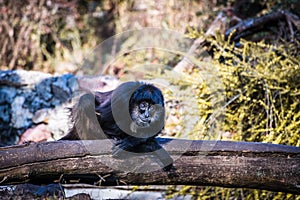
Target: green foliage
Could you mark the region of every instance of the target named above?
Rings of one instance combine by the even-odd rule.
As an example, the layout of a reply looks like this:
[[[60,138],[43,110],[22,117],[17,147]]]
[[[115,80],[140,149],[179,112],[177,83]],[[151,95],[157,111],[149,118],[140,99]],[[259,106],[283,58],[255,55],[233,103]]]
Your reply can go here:
[[[172,93],[183,101],[194,98],[196,104],[185,103],[189,106],[183,107],[188,115],[194,115],[187,118],[189,121],[197,115],[201,117],[195,122],[194,127],[190,133],[192,138],[206,138],[198,136],[210,130],[212,125],[216,128],[222,132],[230,134],[228,138],[228,134],[220,135],[224,138],[248,141],[271,142],[273,143],[300,146],[300,136],[299,132],[300,122],[300,104],[298,100],[300,94],[299,90],[300,86],[300,62],[299,55],[293,50],[295,47],[293,43],[288,46],[281,45],[275,46],[266,44],[262,42],[257,43],[241,40],[241,47],[237,48],[231,43],[225,40],[222,35],[218,35],[214,38],[207,38],[211,45],[211,49],[213,52],[213,60],[208,63],[206,62],[194,61],[195,66],[193,71],[180,76],[169,75],[171,72],[166,71],[159,76],[170,80],[171,85],[178,85],[178,88]]]
[[[299,200],[300,198],[300,197],[295,195],[279,192],[270,192],[262,190],[246,189],[226,189],[218,187],[203,187],[187,186],[179,187],[171,186],[168,190],[166,197],[169,198],[173,198],[177,196],[178,195],[192,195],[193,199],[202,200],[216,200],[214,199],[220,200],[243,199],[255,200],[266,199],[279,200],[283,199],[288,200]]]
[[[193,60],[194,65],[192,70],[176,76],[172,71],[165,70],[155,77],[167,79],[172,90],[166,93],[167,98],[176,98],[181,102],[181,124],[183,128],[181,133],[176,136],[185,137],[186,129],[185,125],[191,123],[193,128],[188,129],[188,137],[199,139],[217,139],[264,142],[300,146],[300,74],[300,59],[298,48],[299,42],[277,45],[270,45],[263,42],[251,42],[241,39],[239,47],[225,39],[220,33],[213,37],[206,37],[207,41],[211,44],[208,49],[214,57],[208,62]],[[186,194],[192,194],[199,199],[230,199],[234,197],[248,199],[298,199],[295,195],[258,190],[214,188],[210,187],[196,188],[192,187]],[[202,33],[192,32],[192,36],[204,37]],[[183,192],[179,189],[175,194]]]
[[[228,105],[225,114],[225,119],[226,131],[231,131],[235,139],[239,140],[268,142],[291,145],[300,146],[300,136],[299,132],[300,118],[299,88],[300,84],[300,63],[299,56],[289,51],[294,48],[292,43],[290,46],[276,46],[264,44],[263,42],[256,43],[243,40],[241,42],[242,48],[235,48],[233,44],[223,40],[221,36],[216,39],[209,38],[214,48],[214,59],[222,77],[225,88],[225,94],[227,99],[231,99],[238,95],[238,97],[235,101]]]

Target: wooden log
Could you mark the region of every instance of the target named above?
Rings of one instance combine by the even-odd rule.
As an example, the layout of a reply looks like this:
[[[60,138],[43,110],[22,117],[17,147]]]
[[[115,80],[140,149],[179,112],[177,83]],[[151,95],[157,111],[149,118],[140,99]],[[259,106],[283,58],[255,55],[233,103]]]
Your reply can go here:
[[[102,185],[121,185],[125,184],[136,185],[154,185],[158,184],[177,185],[191,185],[233,187],[240,187],[262,189],[300,194],[300,147],[260,143],[221,141],[198,141],[165,139],[159,138],[158,140],[174,159],[175,171],[165,172],[159,168],[158,162],[144,155],[133,156],[126,159],[115,159],[111,157],[111,141],[107,140],[93,141],[61,141],[38,143],[32,143],[23,145],[4,147],[0,148],[0,185],[17,184],[26,182],[40,184],[55,182],[68,183],[86,183]]]

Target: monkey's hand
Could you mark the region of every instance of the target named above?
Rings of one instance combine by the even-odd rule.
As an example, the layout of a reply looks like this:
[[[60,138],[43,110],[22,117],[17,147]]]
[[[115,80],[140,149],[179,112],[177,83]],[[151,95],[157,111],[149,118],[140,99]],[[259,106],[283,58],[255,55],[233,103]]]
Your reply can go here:
[[[156,157],[159,161],[159,163],[162,167],[163,171],[165,171],[172,172],[176,170],[174,166],[173,165],[173,160],[170,156],[168,152],[157,143],[157,141],[152,138],[137,138],[130,136],[122,140],[118,140],[113,148],[113,157],[118,158],[127,158],[131,155],[128,153],[126,153],[126,151],[133,152],[137,152],[141,153],[146,152],[150,153],[152,152],[154,157]]]
[[[112,150],[113,150],[112,156],[116,158],[124,157],[122,155],[126,154],[126,150],[127,151],[133,152],[133,148],[141,144],[142,143],[146,142],[149,139],[147,138],[138,138],[130,136],[128,136],[122,140],[118,140],[115,144]]]
[[[168,172],[174,172],[176,169],[173,164],[174,163],[172,163],[168,165],[164,167],[163,166],[163,171]]]

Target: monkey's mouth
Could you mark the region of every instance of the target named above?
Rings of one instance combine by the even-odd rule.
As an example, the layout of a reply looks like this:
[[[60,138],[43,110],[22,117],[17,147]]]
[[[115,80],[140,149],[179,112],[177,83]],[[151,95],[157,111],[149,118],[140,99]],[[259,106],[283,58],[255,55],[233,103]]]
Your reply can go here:
[[[151,119],[147,118],[139,118],[138,123],[139,121],[138,125],[141,126],[149,126],[151,122]]]

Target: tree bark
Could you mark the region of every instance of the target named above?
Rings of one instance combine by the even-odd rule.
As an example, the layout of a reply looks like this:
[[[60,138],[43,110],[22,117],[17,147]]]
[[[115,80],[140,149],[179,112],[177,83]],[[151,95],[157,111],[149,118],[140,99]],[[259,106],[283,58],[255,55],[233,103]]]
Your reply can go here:
[[[174,159],[175,171],[165,172],[159,168],[155,171],[139,171],[150,166],[154,166],[156,161],[149,159],[144,156],[136,156],[125,159],[116,159],[111,157],[111,141],[107,140],[95,141],[61,141],[38,143],[33,143],[16,146],[4,147],[0,148],[0,185],[15,184],[29,182],[29,183],[40,184],[55,182],[66,183],[85,183],[107,185],[122,185],[126,184],[135,185],[153,185],[157,184],[180,185],[191,185],[233,187],[239,187],[262,189],[300,194],[300,148],[296,147],[261,143],[218,141],[200,141],[178,140],[165,139],[159,138],[158,140]]]

